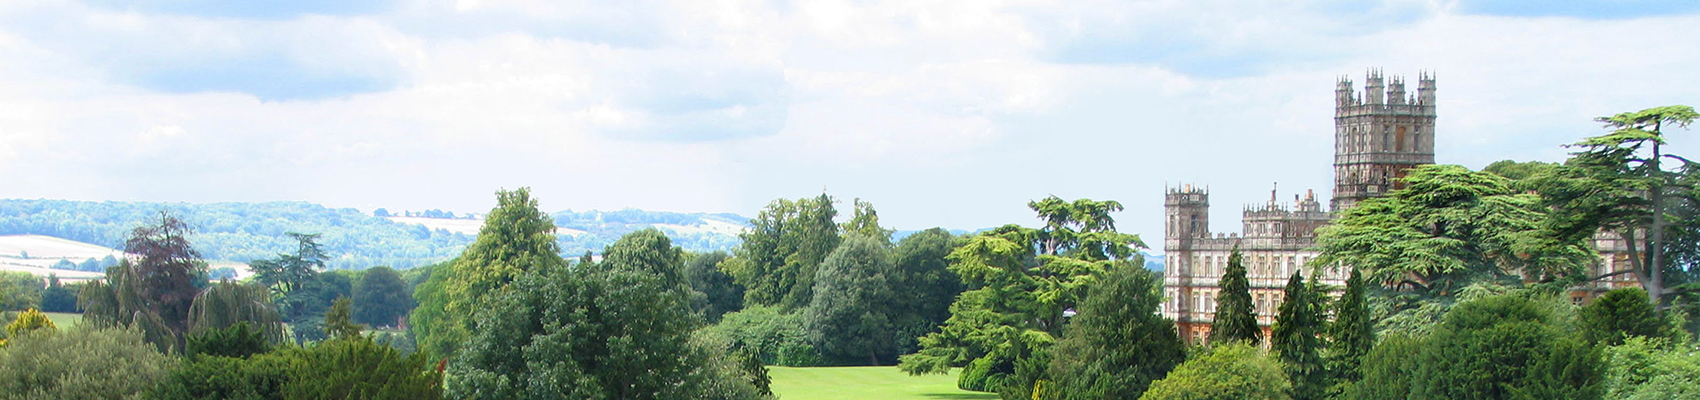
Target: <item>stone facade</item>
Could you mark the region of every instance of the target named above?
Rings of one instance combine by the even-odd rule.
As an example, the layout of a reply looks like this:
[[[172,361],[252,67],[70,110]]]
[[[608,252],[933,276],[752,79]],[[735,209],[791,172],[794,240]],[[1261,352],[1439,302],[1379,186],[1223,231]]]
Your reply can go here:
[[[1379,71],[1370,71],[1361,97],[1347,79],[1338,80],[1336,89],[1334,187],[1329,210],[1324,210],[1311,191],[1289,203],[1280,203],[1274,190],[1268,203],[1249,205],[1242,210],[1242,225],[1240,233],[1211,233],[1209,226],[1209,190],[1188,184],[1166,189],[1164,245],[1165,254],[1163,315],[1174,320],[1182,337],[1200,343],[1208,336],[1216,305],[1218,281],[1236,244],[1242,255],[1257,316],[1267,338],[1282,299],[1285,283],[1296,270],[1308,278],[1319,272],[1318,282],[1339,288],[1344,286],[1350,267],[1303,268],[1319,254],[1315,249],[1315,229],[1330,222],[1333,211],[1345,210],[1362,201],[1403,187],[1399,181],[1410,168],[1434,162],[1435,81],[1432,75],[1420,74],[1416,96],[1407,96],[1402,77],[1385,80]],[[1594,277],[1630,268],[1622,239],[1603,232],[1593,242],[1602,259],[1590,268]],[[1610,289],[1640,286],[1633,274],[1620,274],[1572,288],[1571,301],[1579,305]]]

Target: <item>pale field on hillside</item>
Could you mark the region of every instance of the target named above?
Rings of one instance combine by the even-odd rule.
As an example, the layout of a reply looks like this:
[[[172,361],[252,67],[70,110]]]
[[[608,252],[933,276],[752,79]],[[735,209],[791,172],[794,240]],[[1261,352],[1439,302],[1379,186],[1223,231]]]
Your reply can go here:
[[[385,217],[390,220],[398,223],[420,225],[433,230],[441,229],[451,232],[473,235],[477,235],[483,224],[483,219],[454,219],[411,217]],[[557,233],[575,235],[586,233],[584,231],[565,228],[557,228]]]
[[[104,273],[53,269],[51,267],[63,259],[75,263],[79,263],[90,258],[101,259],[109,255],[118,258],[124,257],[124,252],[98,245],[41,235],[0,235],[0,270],[24,272],[43,277],[53,275],[65,280],[84,280],[104,277]],[[238,262],[208,261],[208,268],[213,269],[229,267],[236,269],[238,280],[252,275],[247,264]],[[25,251],[29,255],[28,259],[20,257]]]

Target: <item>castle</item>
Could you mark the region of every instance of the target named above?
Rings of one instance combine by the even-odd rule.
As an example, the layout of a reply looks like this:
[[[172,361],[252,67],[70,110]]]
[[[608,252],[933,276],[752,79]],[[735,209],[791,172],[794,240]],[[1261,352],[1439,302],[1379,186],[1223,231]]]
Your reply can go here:
[[[1315,269],[1301,268],[1317,256],[1315,229],[1329,223],[1335,212],[1353,207],[1359,202],[1403,187],[1402,179],[1411,168],[1433,163],[1436,113],[1436,87],[1433,75],[1419,74],[1415,96],[1407,94],[1403,77],[1384,78],[1379,71],[1370,71],[1361,97],[1347,78],[1340,78],[1336,84],[1334,186],[1329,208],[1324,210],[1312,191],[1288,203],[1280,202],[1274,190],[1268,203],[1246,206],[1242,211],[1242,225],[1240,233],[1211,233],[1209,225],[1209,191],[1189,184],[1166,189],[1164,244],[1165,258],[1163,315],[1174,320],[1182,337],[1200,343],[1207,337],[1216,308],[1219,281],[1236,244],[1241,252],[1258,321],[1266,338],[1282,299],[1285,284],[1296,270],[1309,278],[1315,272],[1320,283],[1342,288],[1350,271],[1337,265]],[[1622,255],[1622,241],[1602,233],[1594,242],[1604,261],[1593,267],[1596,276],[1629,265]],[[1572,301],[1580,303],[1600,291],[1637,284],[1630,275],[1621,275],[1572,289]]]

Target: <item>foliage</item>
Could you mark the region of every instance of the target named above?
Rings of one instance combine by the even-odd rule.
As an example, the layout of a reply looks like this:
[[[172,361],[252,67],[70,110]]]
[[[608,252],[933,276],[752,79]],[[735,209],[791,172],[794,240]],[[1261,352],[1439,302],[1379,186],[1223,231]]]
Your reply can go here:
[[[1661,338],[1674,336],[1668,323],[1661,317],[1644,290],[1638,288],[1615,289],[1599,297],[1578,312],[1578,321],[1584,338],[1590,342],[1610,346],[1620,345],[1629,337]]]
[[[224,357],[245,358],[253,355],[266,353],[271,351],[274,340],[261,331],[252,329],[248,321],[241,321],[227,327],[219,328],[209,328],[198,334],[192,333],[187,337],[186,354],[191,357],[203,355]]]
[[[724,268],[739,284],[745,287],[745,305],[780,305],[789,310],[805,307],[812,299],[812,291],[818,266],[840,242],[839,227],[833,220],[837,213],[833,198],[823,193],[819,197],[793,200],[779,199],[772,202],[751,221],[751,228],[738,236],[744,241],[733,253],[737,256]]]
[[[167,376],[170,358],[158,352],[134,329],[96,329],[80,328],[66,331],[39,330],[12,338],[4,351],[0,351],[0,399],[112,399],[131,398]]]
[[[1546,211],[1537,195],[1518,192],[1506,178],[1491,173],[1475,172],[1453,165],[1429,165],[1411,169],[1406,179],[1407,186],[1386,196],[1361,202],[1327,227],[1319,230],[1318,245],[1322,250],[1316,265],[1352,265],[1364,271],[1369,281],[1388,286],[1412,289],[1426,296],[1448,296],[1478,281],[1516,281],[1518,273],[1543,281],[1551,281],[1582,272],[1594,256],[1586,241],[1571,240],[1548,228]]]
[[[980,233],[946,257],[966,287],[977,288],[963,292],[951,306],[951,316],[939,330],[919,339],[920,351],[900,357],[900,368],[912,374],[944,373],[954,366],[966,366],[958,384],[964,389],[997,391],[1005,397],[1033,392],[1033,386],[1047,380],[1048,351],[1062,331],[1063,311],[1073,309],[1105,270],[1136,264],[1137,259],[1127,259],[1144,246],[1137,235],[1117,233],[1109,213],[1121,209],[1119,202],[1082,199],[1067,203],[1053,196],[1029,204],[1046,226],[1037,230],[1011,225]]]
[[[354,312],[355,321],[376,326],[401,326],[400,321],[414,308],[415,302],[408,286],[395,270],[381,266],[365,270],[353,292]]]
[[[1361,273],[1354,268],[1351,273],[1341,297],[1334,304],[1334,321],[1328,324],[1326,332],[1328,339],[1324,362],[1331,381],[1330,394],[1337,394],[1363,377],[1362,368],[1363,359],[1374,347],[1376,343],[1374,324],[1369,315],[1365,295],[1365,283]]]
[[[1243,342],[1215,345],[1205,353],[1178,366],[1164,378],[1152,383],[1151,387],[1138,399],[1147,400],[1272,399],[1289,399],[1288,392],[1291,386],[1279,363],[1261,354],[1258,349]]]
[[[895,292],[902,294],[897,300],[897,309],[891,311],[893,322],[905,339],[899,344],[901,353],[908,353],[916,350],[914,339],[934,331],[951,316],[950,305],[963,290],[963,281],[949,267],[950,263],[947,258],[951,252],[965,242],[949,232],[939,228],[933,228],[903,237],[893,251],[893,259],[897,272],[889,277]]]
[[[1253,346],[1259,345],[1262,340],[1262,332],[1257,323],[1253,302],[1249,290],[1249,283],[1243,263],[1243,257],[1240,253],[1236,244],[1229,257],[1228,263],[1219,284],[1221,288],[1216,300],[1217,306],[1209,338],[1211,342],[1221,342],[1244,341]]]
[[[1110,270],[1102,281],[1093,287],[1068,326],[1062,339],[1053,350],[1049,373],[1054,382],[1043,389],[1045,398],[1063,400],[1090,399],[1135,399],[1145,392],[1152,382],[1163,377],[1186,357],[1185,345],[1178,336],[1172,321],[1157,315],[1161,301],[1161,277],[1135,265]]]
[[[119,265],[109,269],[105,280],[89,282],[79,293],[78,308],[84,309],[83,322],[94,327],[123,327],[137,329],[149,343],[154,344],[160,351],[165,352],[181,348],[178,337],[181,332],[173,329],[157,311],[154,303],[144,296],[141,289],[142,283],[129,260],[122,260]]]
[[[161,400],[225,400],[282,400],[285,386],[291,384],[291,376],[294,372],[305,368],[299,359],[293,356],[299,349],[287,349],[267,353],[255,354],[245,358],[210,355],[194,356],[182,361],[156,384],[146,392],[145,398]]]
[[[1700,116],[1692,107],[1676,105],[1652,108],[1595,119],[1613,131],[1605,135],[1586,138],[1570,147],[1581,149],[1566,162],[1566,167],[1544,187],[1543,195],[1556,214],[1559,227],[1573,236],[1591,235],[1601,230],[1617,233],[1627,244],[1633,273],[1651,298],[1663,304],[1667,293],[1666,271],[1671,268],[1686,273],[1686,266],[1672,264],[1667,251],[1673,248],[1695,248],[1692,237],[1687,238],[1690,244],[1672,243],[1667,240],[1672,219],[1674,210],[1688,209],[1691,213],[1696,200],[1683,195],[1697,188],[1693,182],[1684,182],[1664,166],[1666,161],[1675,161],[1680,169],[1693,171],[1698,166],[1682,157],[1664,153],[1664,128],[1685,128]]]
[[[326,312],[323,318],[324,322],[324,329],[329,336],[336,339],[349,339],[358,337],[365,327],[352,322],[352,301],[346,298],[339,298]]]
[[[1623,344],[1606,348],[1604,352],[1608,367],[1605,382],[1607,397],[1617,399],[1661,399],[1692,398],[1700,393],[1700,382],[1695,378],[1700,376],[1700,351],[1690,345],[1677,345],[1666,339],[1631,337],[1625,340]]]
[[[1424,343],[1423,339],[1400,334],[1394,334],[1383,339],[1361,357],[1360,367],[1356,370],[1361,374],[1361,379],[1342,383],[1345,387],[1342,394],[1336,398],[1364,400],[1405,400],[1411,395],[1411,377],[1417,374],[1420,365],[1412,361],[1412,356],[1421,353]]]
[[[1320,352],[1323,345],[1321,339],[1327,322],[1324,314],[1326,297],[1316,285],[1314,280],[1307,284],[1302,275],[1296,272],[1287,283],[1270,337],[1271,351],[1281,362],[1293,386],[1292,397],[1299,400],[1324,399],[1328,385],[1328,378]]]
[[[82,284],[62,285],[57,276],[50,276],[47,288],[42,291],[42,295],[40,309],[45,312],[75,313],[79,312],[76,305],[77,299],[77,292],[81,290]]]
[[[852,236],[840,244],[821,264],[815,279],[814,297],[808,308],[802,311],[811,340],[833,363],[879,365],[881,360],[895,360],[900,344],[914,339],[901,336],[891,318],[899,295],[889,280],[896,272],[887,248],[879,239],[867,236]]]
[[[720,322],[699,331],[699,335],[713,337],[729,343],[734,351],[748,351],[766,365],[802,367],[823,365],[823,361],[819,351],[810,342],[802,313],[786,313],[777,306],[765,306],[755,305],[736,312],[725,314]]]
[[[226,280],[216,284],[196,297],[190,309],[188,325],[189,333],[200,333],[223,329],[238,325],[242,325],[262,336],[269,342],[278,343],[284,340],[286,335],[281,317],[271,302],[270,291],[263,286],[233,282]]]
[[[477,307],[486,297],[498,295],[508,283],[528,271],[564,265],[554,239],[555,227],[547,215],[540,211],[528,188],[522,188],[512,191],[498,191],[498,204],[488,215],[477,239],[450,265],[433,272],[429,280],[414,291],[419,304],[411,316],[412,327],[423,351],[438,357],[450,357],[470,336],[470,328],[477,314],[486,311]]]
[[[56,331],[57,327],[46,315],[35,309],[28,309],[23,312],[18,314],[14,320],[6,325],[4,329],[7,338],[14,338],[18,337],[22,334],[40,329],[46,329],[52,331]],[[5,340],[0,340],[0,346],[3,346],[8,342]]]
[[[43,301],[43,283],[42,279],[26,272],[0,271],[0,310],[17,311],[39,307]]]
[[[255,274],[254,280],[275,291],[279,296],[288,297],[300,289],[320,271],[325,268],[325,260],[330,257],[317,242],[320,235],[290,232],[285,234],[297,242],[296,251],[292,254],[278,254],[275,259],[254,260],[249,264]]]
[[[571,268],[554,264],[522,272],[509,290],[502,290],[477,304],[482,310],[474,333],[450,365],[448,386],[451,397],[471,399],[589,398],[646,399],[759,399],[756,389],[732,362],[710,348],[690,342],[690,334],[700,323],[689,310],[688,295],[680,273],[680,256],[665,237],[651,230],[652,234],[634,233],[609,246],[604,262]]]
[[[190,309],[200,289],[196,284],[204,281],[204,263],[199,260],[199,253],[190,246],[187,236],[192,233],[186,223],[167,213],[159,212],[157,221],[135,228],[125,242],[125,252],[134,255],[134,262],[127,258],[108,270],[106,280],[88,283],[79,294],[78,307],[85,310],[84,320],[96,327],[120,326],[133,327],[141,331],[146,339],[163,351],[183,348],[182,335],[187,327]]]
[[[890,243],[894,231],[880,226],[877,212],[871,203],[858,198],[853,201],[853,216],[840,227],[845,236],[863,236],[876,239],[883,243]]]
[[[442,397],[442,376],[435,363],[420,353],[407,356],[392,348],[363,337],[355,336],[329,340],[307,349],[286,347],[269,352],[236,357],[211,354],[201,354],[190,357],[149,393],[149,398],[162,399],[436,399]]]
[[[743,308],[744,288],[735,282],[732,276],[719,269],[719,265],[730,257],[726,253],[716,252],[699,254],[686,261],[685,274],[693,291],[692,298],[692,309],[701,315],[709,323],[718,322],[724,314],[736,311]]]
[[[1419,365],[1410,384],[1411,396],[1418,398],[1475,399],[1542,398],[1588,399],[1600,397],[1603,366],[1598,348],[1566,335],[1569,321],[1557,311],[1556,300],[1532,299],[1525,295],[1506,295],[1462,303],[1450,311],[1443,322],[1425,342],[1415,361]]]

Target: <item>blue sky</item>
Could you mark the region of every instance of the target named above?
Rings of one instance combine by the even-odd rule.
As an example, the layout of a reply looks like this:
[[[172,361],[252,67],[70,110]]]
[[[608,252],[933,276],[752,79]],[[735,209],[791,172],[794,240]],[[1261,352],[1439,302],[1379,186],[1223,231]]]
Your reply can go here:
[[[199,0],[15,0],[0,6],[0,197],[205,202],[299,200],[356,208],[488,210],[497,189],[531,186],[549,210],[636,208],[752,214],[773,198],[830,194],[873,201],[886,223],[901,229],[976,228],[1034,221],[1024,203],[1049,195],[1119,200],[1127,206],[1119,226],[1158,243],[1163,185],[1188,182],[1212,187],[1218,231],[1234,230],[1240,205],[1265,200],[1271,183],[1280,182],[1282,199],[1311,187],[1326,197],[1331,180],[1332,84],[1343,75],[1358,81],[1369,67],[1400,75],[1439,74],[1438,161],[1478,168],[1499,159],[1560,161],[1563,143],[1600,132],[1592,117],[1665,104],[1694,104],[1699,91],[1700,3],[1681,1],[1047,1],[654,1],[434,0],[246,2]],[[1674,140],[1678,151],[1697,147],[1680,132]]]

